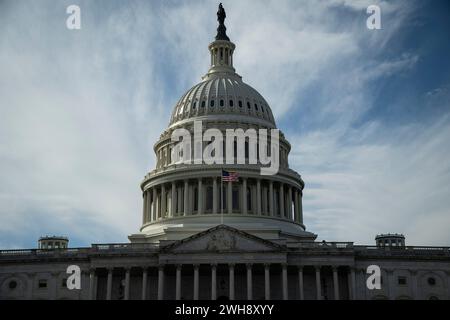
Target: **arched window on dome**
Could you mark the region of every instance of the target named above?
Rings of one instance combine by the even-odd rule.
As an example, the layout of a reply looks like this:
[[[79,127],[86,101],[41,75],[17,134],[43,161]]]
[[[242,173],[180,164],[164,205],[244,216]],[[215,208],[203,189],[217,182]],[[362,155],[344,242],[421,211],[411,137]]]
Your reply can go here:
[[[258,106],[255,102],[254,106],[256,111],[258,111]]]
[[[211,109],[213,106],[214,108],[214,99],[211,99],[210,104]]]
[[[195,110],[197,105],[197,101],[194,101],[192,105],[192,109]]]
[[[250,102],[247,102],[247,106],[249,110],[251,109],[251,105]]]
[[[222,98],[220,101],[220,107],[224,107],[224,101]]]
[[[232,107],[233,107],[233,103],[234,104],[232,99],[230,99],[229,102],[229,106]]]
[[[205,100],[203,100],[201,106],[203,108],[204,108],[206,103]]]
[[[243,107],[242,102],[243,101],[239,100],[238,104],[241,109]]]

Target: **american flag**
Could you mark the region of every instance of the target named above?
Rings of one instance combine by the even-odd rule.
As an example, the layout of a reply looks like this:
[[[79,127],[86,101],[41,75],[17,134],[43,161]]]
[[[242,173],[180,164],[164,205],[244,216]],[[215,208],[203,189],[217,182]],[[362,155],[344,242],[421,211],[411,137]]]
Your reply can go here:
[[[239,180],[237,172],[234,172],[222,170],[222,181],[226,182],[228,181],[235,182]]]

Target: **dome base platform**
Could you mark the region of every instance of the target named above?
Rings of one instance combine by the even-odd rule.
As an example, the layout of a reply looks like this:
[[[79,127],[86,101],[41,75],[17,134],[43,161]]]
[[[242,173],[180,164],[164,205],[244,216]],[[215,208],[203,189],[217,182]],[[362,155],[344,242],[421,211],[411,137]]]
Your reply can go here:
[[[206,215],[193,215],[170,218],[146,224],[141,228],[140,233],[130,235],[129,240],[133,243],[157,243],[162,240],[180,240],[222,224],[227,225],[236,229],[267,240],[307,241],[314,241],[318,235],[306,231],[303,225],[283,219],[275,217],[246,215],[238,214],[223,214],[223,221],[220,214],[210,214]]]

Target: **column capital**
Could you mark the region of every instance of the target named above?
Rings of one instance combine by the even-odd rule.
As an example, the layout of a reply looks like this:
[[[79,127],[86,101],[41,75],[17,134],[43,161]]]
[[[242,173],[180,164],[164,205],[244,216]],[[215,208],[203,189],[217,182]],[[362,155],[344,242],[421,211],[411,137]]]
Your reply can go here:
[[[333,272],[337,272],[337,271],[339,267],[340,266],[336,266],[335,265],[331,266]]]
[[[176,270],[181,270],[183,265],[184,264],[176,264]]]
[[[217,267],[217,263],[212,263],[210,264],[211,268],[212,268],[216,269]]]
[[[302,265],[298,265],[297,267],[298,271],[299,271],[303,272],[304,266]]]
[[[165,265],[162,264],[157,266],[159,271],[164,270]]]
[[[315,265],[317,266],[314,266],[314,268],[316,272],[319,271],[320,272],[321,271],[321,267],[323,266],[318,265],[320,266]]]
[[[264,263],[264,267],[267,269],[271,267],[269,266],[272,264],[268,263]]]
[[[282,268],[287,268],[288,267],[288,263],[282,263],[280,264]]]
[[[199,269],[199,266],[201,265],[197,264],[193,264],[194,269]]]
[[[246,263],[246,268],[248,269],[252,269],[253,265],[252,263]]]
[[[233,268],[234,270],[235,263],[229,263],[228,266],[229,268]]]
[[[108,272],[108,273],[112,272],[111,273],[114,271],[114,267],[106,267],[106,269]]]

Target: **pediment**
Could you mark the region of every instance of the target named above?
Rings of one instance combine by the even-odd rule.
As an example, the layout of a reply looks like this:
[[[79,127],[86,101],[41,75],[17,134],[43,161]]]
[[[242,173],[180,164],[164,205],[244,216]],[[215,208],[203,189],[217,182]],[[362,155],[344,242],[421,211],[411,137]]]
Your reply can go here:
[[[167,246],[163,250],[166,252],[176,253],[189,252],[262,252],[279,251],[284,250],[283,246],[236,229],[225,225],[220,225],[204,231],[182,240],[177,241]]]

